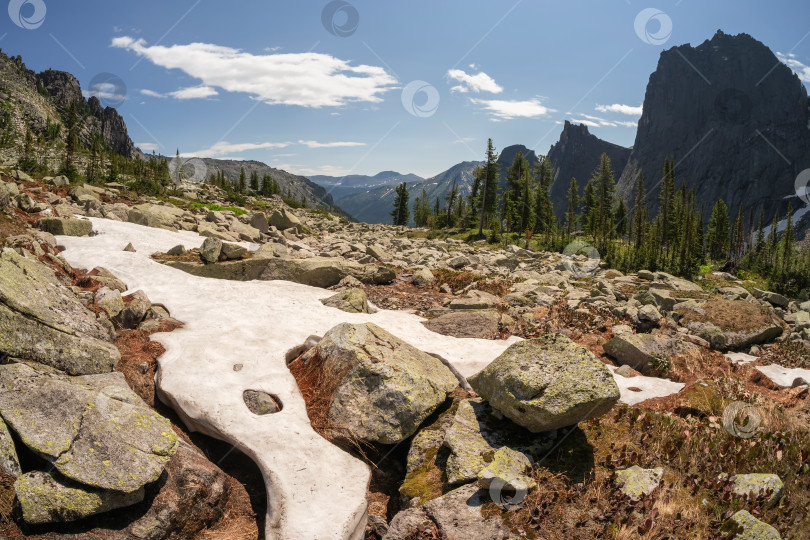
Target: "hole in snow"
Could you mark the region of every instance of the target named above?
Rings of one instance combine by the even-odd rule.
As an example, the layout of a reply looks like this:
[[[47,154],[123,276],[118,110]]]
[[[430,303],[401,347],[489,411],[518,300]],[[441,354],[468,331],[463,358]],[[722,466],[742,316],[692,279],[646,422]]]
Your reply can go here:
[[[267,392],[256,390],[245,390],[243,393],[243,400],[249,410],[256,415],[264,415],[276,413],[282,410],[283,405],[280,399],[277,395],[267,393]]]
[[[314,335],[310,335],[303,344],[299,345],[288,350],[285,356],[285,360],[288,365],[311,348],[318,344],[321,339],[321,337]]]

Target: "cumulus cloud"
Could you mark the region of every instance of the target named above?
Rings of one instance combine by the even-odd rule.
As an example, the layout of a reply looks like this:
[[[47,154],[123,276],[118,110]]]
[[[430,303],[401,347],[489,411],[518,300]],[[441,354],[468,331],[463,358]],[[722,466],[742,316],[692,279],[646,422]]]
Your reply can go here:
[[[635,106],[620,104],[612,104],[610,105],[596,105],[595,110],[599,112],[614,112],[634,116],[640,116],[642,113],[642,106]]]
[[[790,53],[786,54],[777,51],[777,57],[785,64],[789,67],[796,73],[800,80],[806,83],[810,83],[810,66],[806,65],[800,61],[798,59],[795,54]]]
[[[221,141],[208,148],[202,149],[195,152],[181,154],[182,157],[220,158],[232,154],[236,154],[251,150],[285,148],[292,144],[288,142],[272,142],[250,143],[230,143],[226,141]]]
[[[140,90],[141,94],[151,97],[160,98],[166,98],[171,97],[179,100],[198,99],[204,99],[218,95],[218,92],[214,88],[207,86],[197,86],[195,87],[190,87],[182,88],[172,92],[162,93],[147,89]]]
[[[527,100],[487,100],[471,98],[471,102],[482,107],[492,115],[492,121],[507,120],[517,118],[534,118],[544,116],[555,111],[544,106],[538,98]]]
[[[580,114],[576,115],[566,115],[571,118],[571,122],[576,123],[583,124],[589,127],[637,127],[637,122],[631,121],[621,121],[609,120],[601,117],[585,114]]]
[[[141,143],[135,143],[135,146],[140,149],[144,152],[150,152],[159,150],[159,145],[155,143],[147,142],[143,142]]]
[[[366,146],[366,143],[360,142],[342,141],[330,142],[322,143],[324,142],[299,140],[299,144],[305,145],[309,148],[325,148],[348,147],[353,147]]]
[[[125,93],[120,93],[121,89],[114,84],[107,82],[101,82],[95,84],[88,89],[82,91],[83,96],[86,99],[94,96],[100,99],[102,99],[119,102],[126,99]]]
[[[309,167],[296,164],[280,163],[274,163],[273,166],[291,173],[307,177],[317,175],[321,175],[341,177],[351,174],[351,170],[343,167],[330,165],[324,165],[316,167]]]
[[[123,36],[112,39],[111,46],[127,50],[147,59],[156,65],[169,69],[178,69],[201,81],[201,88],[219,88],[228,92],[245,93],[265,103],[273,105],[279,104],[318,108],[329,106],[341,106],[351,102],[382,102],[381,95],[397,87],[397,80],[380,67],[367,65],[353,65],[349,62],[327,54],[313,53],[266,54],[258,55],[227,47],[205,43],[176,44],[171,46],[149,45],[142,39]]]
[[[503,88],[494,81],[488,74],[481,72],[475,75],[471,75],[462,70],[456,69],[452,69],[447,72],[447,77],[452,80],[459,82],[460,84],[451,88],[451,91],[455,91],[465,93],[472,91],[476,93],[487,92],[497,94],[502,92]]]

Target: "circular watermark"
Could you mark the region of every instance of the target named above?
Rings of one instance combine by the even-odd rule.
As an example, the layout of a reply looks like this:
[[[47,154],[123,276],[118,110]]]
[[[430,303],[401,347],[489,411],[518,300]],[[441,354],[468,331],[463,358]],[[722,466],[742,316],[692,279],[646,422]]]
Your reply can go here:
[[[21,28],[31,30],[39,28],[44,22],[46,15],[47,8],[43,0],[10,0],[8,7],[8,13],[10,18],[14,24]]]
[[[196,157],[187,159],[174,157],[169,164],[169,171],[172,182],[178,185],[178,176],[180,181],[184,180],[193,183],[201,183],[205,181],[207,176],[207,167],[202,159]],[[190,169],[194,172],[188,175]]]
[[[104,107],[117,107],[125,101],[127,92],[126,85],[122,79],[116,75],[104,72],[96,75],[91,79],[88,91],[88,95],[97,97]]]
[[[321,16],[322,23],[325,29],[332,34],[339,37],[348,37],[355,33],[359,25],[360,16],[356,8],[351,4],[343,0],[333,0],[326,5],[322,11]]]
[[[598,271],[601,261],[601,257],[597,249],[590,244],[582,240],[574,240],[565,247],[562,254],[564,258],[563,265],[571,274],[578,278],[582,278],[592,276]],[[576,257],[586,256],[588,260],[581,262],[577,261]]]
[[[662,45],[668,41],[671,35],[673,27],[671,18],[664,12],[656,8],[646,8],[637,14],[634,23],[635,32],[639,38],[646,43],[652,45]]]
[[[743,402],[733,402],[724,409],[722,419],[723,426],[731,435],[741,438],[750,438],[755,435],[762,421],[761,416],[757,408],[750,404]]]
[[[508,482],[499,478],[497,478],[492,481],[488,490],[490,498],[493,502],[504,510],[515,510],[521,508],[525,503],[526,497],[529,491],[528,487],[525,483],[518,481]]]
[[[432,116],[437,111],[440,100],[440,96],[438,91],[432,84],[419,80],[415,80],[406,85],[403,89],[401,97],[403,106],[408,113],[419,118],[426,118]]]
[[[715,110],[722,121],[729,123],[741,123],[747,121],[751,116],[753,105],[751,98],[745,93],[737,89],[729,88],[717,93],[714,104]]]
[[[794,182],[795,194],[806,204],[810,204],[810,193],[808,193],[808,186],[810,186],[810,169],[805,169],[798,174]]]

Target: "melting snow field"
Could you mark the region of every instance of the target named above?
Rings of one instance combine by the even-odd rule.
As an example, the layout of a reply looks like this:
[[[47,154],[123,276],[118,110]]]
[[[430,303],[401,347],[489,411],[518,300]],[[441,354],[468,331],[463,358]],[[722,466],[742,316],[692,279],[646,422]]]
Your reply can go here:
[[[426,330],[419,317],[402,312],[382,310],[375,314],[351,314],[322,305],[319,300],[333,295],[332,291],[281,281],[236,282],[195,277],[151,260],[150,254],[182,244],[187,248],[199,247],[205,238],[190,232],[176,232],[102,219],[92,219],[97,237],[58,237],[59,243],[67,248],[63,255],[76,268],[106,267],[127,284],[130,293],[141,288],[152,301],[163,303],[185,326],[177,331],[152,336],[166,347],[166,352],[159,360],[158,385],[162,397],[170,402],[191,428],[233,444],[257,463],[263,473],[268,495],[267,538],[363,538],[369,470],[366,465],[320,437],[310,426],[301,394],[285,363],[285,354],[314,334],[320,336],[341,322],[361,323],[372,321],[418,348],[449,360],[464,376],[473,375],[519,339],[500,341],[449,338]],[[264,416],[253,415],[242,401],[243,390],[261,390],[277,395],[284,405],[281,412]],[[137,252],[122,251],[130,241]],[[242,370],[234,371],[234,364],[242,364]]]
[[[91,269],[99,265],[108,269],[127,284],[130,293],[141,288],[152,301],[164,304],[175,318],[186,324],[182,329],[152,336],[167,348],[158,361],[157,386],[162,399],[169,402],[190,428],[229,442],[253,459],[262,471],[268,495],[266,538],[351,539],[364,537],[368,467],[319,436],[310,426],[302,396],[285,364],[286,353],[313,335],[322,336],[336,324],[373,322],[420,349],[444,357],[465,377],[478,372],[520,338],[503,341],[452,338],[428,331],[417,316],[403,312],[382,310],[374,314],[351,314],[322,305],[319,300],[333,295],[331,291],[283,281],[237,282],[196,277],[150,260],[150,254],[182,244],[188,249],[201,246],[204,238],[192,232],[174,232],[103,219],[91,219],[98,235],[91,237],[58,237],[66,258],[73,267]],[[684,385],[650,377],[627,378],[613,374],[622,394],[621,401],[632,405],[649,398],[677,393]],[[262,390],[280,397],[284,410],[263,417],[252,414],[242,400],[243,390]],[[137,252],[122,251],[131,241]]]

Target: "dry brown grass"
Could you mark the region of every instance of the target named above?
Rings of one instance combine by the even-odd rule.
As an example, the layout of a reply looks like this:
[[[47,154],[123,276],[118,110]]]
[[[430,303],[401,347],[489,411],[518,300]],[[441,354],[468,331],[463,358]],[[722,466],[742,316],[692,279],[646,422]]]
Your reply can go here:
[[[767,308],[759,305],[744,301],[731,301],[718,298],[712,298],[701,308],[707,313],[704,315],[693,312],[683,312],[681,324],[686,327],[689,322],[703,322],[710,321],[725,331],[742,332],[761,328],[772,321],[772,316]]]

